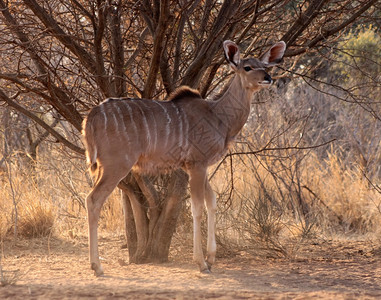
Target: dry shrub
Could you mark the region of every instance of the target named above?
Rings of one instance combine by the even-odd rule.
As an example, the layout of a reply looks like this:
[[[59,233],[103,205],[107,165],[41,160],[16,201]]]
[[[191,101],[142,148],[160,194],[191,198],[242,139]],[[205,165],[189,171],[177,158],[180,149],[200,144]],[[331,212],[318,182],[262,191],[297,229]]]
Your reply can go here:
[[[268,102],[256,105],[250,119],[232,152],[245,153],[252,152],[252,154],[227,157],[213,178],[213,186],[218,195],[219,215],[217,225],[218,241],[223,249],[249,250],[258,253],[263,252],[267,255],[294,255],[302,241],[311,238],[336,234],[373,234],[379,231],[381,220],[381,200],[380,193],[373,189],[367,178],[375,185],[379,184],[380,125],[357,106],[337,104],[334,99],[305,86],[300,82],[296,82],[286,93],[278,95],[270,90],[257,97]],[[256,151],[263,148],[279,149],[281,150],[268,150],[258,153]],[[335,139],[335,143],[325,144],[327,141]],[[320,144],[325,146],[314,147]]]
[[[5,187],[6,181],[5,179],[2,183],[2,187],[0,189],[0,236],[0,240],[3,240],[10,228],[11,223],[10,220],[12,208],[12,203],[8,198],[8,194],[6,189]]]
[[[9,230],[10,228],[9,222],[8,220],[8,216],[9,216],[6,209],[2,206],[0,206],[0,211],[2,212],[0,215],[0,240],[4,239],[4,238]],[[1,198],[1,194],[0,196]]]
[[[8,270],[4,270],[0,264],[0,286],[3,286],[14,285],[21,279],[23,274],[19,271],[21,270],[11,270],[13,271]]]
[[[114,191],[107,200],[104,204],[101,211],[99,226],[103,230],[108,232],[112,232],[118,235],[123,234],[124,225],[123,214],[123,209],[122,205],[121,196],[119,189],[115,189]]]
[[[241,249],[256,255],[277,256],[293,256],[302,240],[306,237],[307,227],[310,232],[313,224],[306,225],[306,221],[301,213],[290,203],[294,201],[287,186],[280,186],[275,177],[271,176],[264,161],[249,156],[233,158],[232,165],[224,169],[220,169],[213,180],[213,184],[217,191],[219,202],[219,211],[217,225],[217,232],[220,249],[224,252],[231,253]],[[229,167],[235,168],[231,173]],[[229,179],[229,174],[234,176]],[[230,200],[224,200],[229,196]]]
[[[277,232],[276,226],[271,226],[274,214],[265,208],[265,206],[257,206],[257,200],[261,199],[259,193],[258,184],[249,168],[246,168],[248,162],[243,156],[241,161],[235,157],[226,161],[224,164],[213,177],[212,181],[212,185],[217,194],[217,202],[218,206],[217,215],[217,241],[219,245],[218,252],[223,251],[225,254],[234,253],[238,251],[256,248],[264,249],[266,247],[257,238],[259,237],[258,232],[263,237],[268,240],[273,233]],[[262,228],[259,227],[262,225],[257,223],[258,218],[263,219]],[[263,214],[259,217],[258,210],[262,210]],[[266,208],[271,208],[267,204]]]
[[[24,238],[36,238],[48,236],[52,233],[55,218],[55,214],[53,210],[49,205],[45,205],[37,201],[37,203],[28,201],[28,203],[22,207],[23,208],[19,211],[18,230],[18,235]]]
[[[16,175],[11,178],[12,184],[15,194],[10,194],[8,188],[10,187],[6,185],[2,191],[3,197],[0,205],[7,208],[4,211],[4,216],[0,217],[0,222],[1,236],[3,237],[7,234],[11,234],[11,233],[24,238],[33,238],[47,236],[51,233],[55,220],[56,214],[49,199],[45,199],[45,195],[36,189],[21,175]]]
[[[359,166],[355,166],[351,168],[346,167],[340,158],[341,155],[336,153],[330,153],[327,159],[319,163],[316,157],[311,157],[313,171],[309,180],[309,188],[314,191],[315,197],[321,204],[315,207],[319,220],[320,227],[327,233],[337,232],[362,234],[371,233],[377,233],[381,223],[381,214],[379,209],[381,202],[381,196],[376,190],[372,189]]]
[[[11,192],[10,182],[13,178],[10,179],[7,174],[4,178],[0,192],[0,236],[2,241],[6,236],[12,232],[12,227],[14,226],[15,214],[15,204],[17,200],[15,194]],[[19,180],[16,181],[19,182]]]
[[[380,127],[358,107],[342,105],[301,85],[299,80],[285,95],[277,95],[270,89],[261,94],[267,102],[254,105],[254,110],[241,138],[233,150],[238,152],[253,151],[267,147],[274,148],[279,147],[316,145],[335,138],[335,144],[303,151],[295,150],[269,151],[257,154],[228,157],[213,177],[212,184],[218,198],[217,235],[219,255],[243,250],[266,255],[293,255],[302,240],[318,235],[328,235],[334,233],[368,233],[377,232],[381,219],[379,208],[381,204],[380,194],[371,187],[364,176],[364,172],[378,185],[380,176]],[[56,233],[64,234],[68,232],[71,237],[86,233],[86,211],[83,202],[91,187],[86,177],[85,164],[81,159],[69,159],[63,153],[50,148],[40,152],[40,159],[36,164],[36,172],[41,176],[29,176],[22,167],[18,171],[15,165],[11,178],[6,180],[0,191],[0,238],[12,232],[15,222],[15,206],[18,210],[17,221],[19,234],[27,237],[48,235],[54,227]],[[101,213],[100,226],[102,230],[120,235],[124,231],[122,209],[119,192],[117,189],[106,202]],[[192,221],[189,202],[179,216],[178,241],[189,246],[192,242]],[[12,181],[14,193],[9,189]],[[206,237],[206,229],[204,225],[203,230]]]
[[[233,160],[233,172],[229,171],[230,166],[219,170],[213,179],[213,184],[218,192],[219,204],[219,210],[217,226],[217,232],[220,249],[224,253],[244,250],[259,255],[292,257],[296,255],[299,248],[304,241],[319,236],[328,236],[340,234],[370,234],[378,232],[381,224],[381,214],[379,210],[381,203],[381,198],[379,193],[370,187],[368,182],[359,168],[348,169],[342,164],[337,154],[330,153],[324,162],[312,153],[298,166],[299,172],[294,172],[292,168],[274,170],[278,166],[266,163],[269,157],[255,159],[242,157]],[[291,173],[301,178],[288,182]],[[229,177],[233,173],[233,179]]]
[[[50,192],[38,187],[40,186],[36,181],[36,177],[32,177],[30,173],[27,173],[25,168],[21,168],[13,163],[9,163],[9,173],[1,191],[0,207],[4,208],[2,216],[0,218],[0,231],[2,239],[7,235],[12,235],[16,237],[29,238],[36,238],[50,235],[52,231],[55,220],[56,212],[54,208]]]
[[[282,234],[285,229],[285,225],[283,216],[283,212],[272,205],[269,193],[264,193],[264,189],[260,189],[257,193],[259,195],[248,198],[243,204],[241,219],[246,221],[241,226],[238,224],[237,228],[242,236],[248,251],[258,253],[258,251],[263,251],[268,255],[280,255],[287,256],[290,252],[282,241],[281,238]]]
[[[229,247],[237,249],[244,249],[257,253],[264,252],[268,255],[293,255],[302,241],[311,237],[344,234],[377,234],[381,224],[381,200],[380,193],[372,187],[366,178],[360,164],[349,166],[342,162],[340,153],[331,151],[327,152],[327,158],[323,160],[312,150],[306,155],[301,153],[290,156],[280,154],[260,157],[252,155],[234,157],[230,163],[226,163],[224,168],[220,168],[213,179],[213,185],[218,193],[220,213],[217,226],[218,230],[219,240],[224,248]]]
[[[76,238],[87,234],[87,215],[85,205],[85,198],[91,189],[91,182],[87,176],[85,160],[68,158],[65,153],[54,148],[47,151],[40,151],[39,159],[31,168],[24,163],[25,162],[14,155],[8,163],[11,169],[10,175],[6,174],[0,192],[0,238],[2,239],[8,236],[16,235],[23,238],[36,238],[50,235],[54,229],[55,234]],[[103,207],[100,219],[100,228],[106,232],[119,234],[124,231],[123,222],[123,214],[119,191],[115,190]]]

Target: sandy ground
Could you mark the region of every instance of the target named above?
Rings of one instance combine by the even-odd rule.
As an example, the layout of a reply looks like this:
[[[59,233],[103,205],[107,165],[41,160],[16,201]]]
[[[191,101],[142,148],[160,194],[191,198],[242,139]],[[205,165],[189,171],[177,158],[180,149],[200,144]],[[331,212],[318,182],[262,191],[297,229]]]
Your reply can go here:
[[[61,240],[56,238],[2,243],[2,265],[6,275],[13,274],[7,272],[17,270],[18,279],[16,284],[0,287],[0,299],[63,299],[88,298],[111,299],[117,298],[128,299],[309,299],[364,299],[381,298],[381,249],[369,241],[317,242],[304,246],[295,259],[279,259],[249,256],[242,253],[232,256],[218,259],[212,273],[208,275],[200,274],[191,260],[191,251],[176,252],[169,263],[157,265],[138,265],[126,263],[128,255],[127,250],[121,248],[121,238],[109,238],[100,240],[100,249],[106,276],[99,278],[94,277],[89,267],[87,256],[87,241],[84,237],[73,241]]]

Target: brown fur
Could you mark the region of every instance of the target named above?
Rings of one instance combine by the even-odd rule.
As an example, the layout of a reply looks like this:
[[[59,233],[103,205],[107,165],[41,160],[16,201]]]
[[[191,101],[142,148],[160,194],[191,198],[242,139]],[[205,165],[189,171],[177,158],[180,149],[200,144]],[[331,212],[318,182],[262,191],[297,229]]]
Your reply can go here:
[[[143,99],[131,99],[106,101],[91,110],[83,125],[84,140],[87,151],[86,155],[92,172],[99,170],[93,189],[86,199],[88,214],[90,260],[92,268],[97,276],[102,275],[103,271],[99,258],[97,236],[97,226],[102,205],[121,180],[133,169],[158,172],[158,170],[183,167],[191,177],[189,182],[191,193],[194,239],[194,259],[202,272],[208,272],[215,260],[216,251],[215,228],[216,198],[208,181],[207,170],[208,166],[218,161],[226,152],[227,148],[243,127],[249,115],[251,102],[254,93],[262,88],[271,84],[271,78],[265,71],[266,66],[279,60],[283,55],[285,48],[284,42],[276,43],[265,55],[263,60],[253,59],[245,60],[245,64],[250,65],[251,70],[247,71],[241,63],[238,46],[230,41],[224,41],[224,47],[226,56],[236,74],[223,95],[215,101],[204,101],[198,91],[185,86],[181,87],[172,93],[167,101],[159,101]],[[201,235],[201,222],[204,205],[206,205],[208,216],[208,235],[206,260],[202,250]],[[143,228],[136,226],[136,230],[142,232]],[[138,204],[131,200],[131,205]]]
[[[85,147],[86,151],[85,153],[89,171],[91,176],[95,176],[97,172],[98,167],[96,159],[96,153],[93,152],[96,151],[96,150],[93,131],[93,127],[92,126],[89,122],[88,115],[83,121],[82,126],[82,130],[83,140]]]
[[[202,99],[201,95],[198,90],[190,88],[189,86],[180,86],[180,87],[175,90],[175,91],[171,93],[168,99],[170,101],[183,100],[181,99],[188,98],[198,98]]]

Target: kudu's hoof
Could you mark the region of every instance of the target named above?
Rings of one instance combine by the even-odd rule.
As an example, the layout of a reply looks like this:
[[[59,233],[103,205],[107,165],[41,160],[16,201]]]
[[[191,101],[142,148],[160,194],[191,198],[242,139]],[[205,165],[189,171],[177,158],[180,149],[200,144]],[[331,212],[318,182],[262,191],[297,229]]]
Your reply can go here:
[[[97,265],[96,263],[92,263],[91,265],[91,269],[94,270],[94,275],[97,277],[103,276],[104,274],[103,268],[102,267]]]
[[[203,274],[211,274],[212,273],[210,269],[207,269],[199,271]]]
[[[207,262],[206,262],[208,269],[211,274],[212,271],[212,264],[211,264]]]
[[[211,271],[211,264],[210,264],[206,262],[206,264],[204,266],[200,267],[200,273],[205,274],[209,274],[213,273]]]

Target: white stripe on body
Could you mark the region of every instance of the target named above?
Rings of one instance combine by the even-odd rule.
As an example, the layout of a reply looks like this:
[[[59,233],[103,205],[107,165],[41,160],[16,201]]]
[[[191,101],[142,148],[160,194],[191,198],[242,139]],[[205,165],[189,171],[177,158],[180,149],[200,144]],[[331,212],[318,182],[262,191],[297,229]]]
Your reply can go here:
[[[150,113],[152,117],[153,123],[154,123],[152,128],[149,129],[153,130],[150,132],[150,137],[152,137],[153,135],[154,139],[153,138],[151,147],[152,146],[151,150],[153,153],[156,149],[158,136],[158,130],[157,126],[156,117],[154,113],[150,108],[145,101],[141,101],[140,104],[141,102],[144,106],[144,107],[148,108],[148,110]],[[152,100],[152,102],[157,102],[153,100]]]
[[[185,146],[184,144],[185,152],[185,156],[188,156],[189,154],[189,134],[188,136],[189,128],[189,121],[187,115],[182,111],[184,123],[185,127],[183,133],[182,133],[185,140]]]
[[[147,142],[147,152],[149,152],[151,147],[151,136],[148,124],[147,119],[144,112],[138,103],[132,101],[130,102],[132,103],[138,107],[142,114],[143,122],[144,126],[146,130]]]
[[[119,102],[121,103],[126,107],[129,115],[131,125],[134,132],[134,137],[138,137],[138,130],[133,116],[133,112],[132,109],[127,101],[127,100]],[[126,127],[126,134],[128,130]],[[128,139],[130,137],[127,137],[127,141]],[[130,142],[132,141],[130,140],[129,140]]]
[[[163,148],[166,149],[168,142],[168,140],[170,132],[170,127],[172,120],[165,106],[166,105],[164,105],[158,101],[155,101],[153,102],[160,106],[163,111],[165,115],[167,120],[165,128],[165,135],[164,139]]]
[[[106,98],[106,99],[102,101],[99,105],[104,105],[102,104],[108,103],[111,98]]]
[[[121,140],[122,140],[122,136],[123,134],[126,138],[127,141],[128,139],[127,128],[126,128],[124,120],[123,113],[120,108],[119,106],[121,102],[119,102],[124,100],[121,100],[117,102],[114,102],[114,107],[116,108],[118,115],[119,118],[117,119],[121,122],[122,126],[122,132],[117,131],[119,135]]]
[[[133,115],[133,112],[128,102],[126,101],[122,101],[121,103],[126,107],[129,114],[129,117],[131,121],[132,127],[134,131],[135,136],[139,135],[138,134],[138,131],[136,125]],[[126,130],[127,132],[127,127]]]
[[[109,140],[107,132],[108,132],[107,127],[108,120],[104,107],[103,103],[102,105],[99,106],[99,107],[104,118],[104,137],[107,144],[109,144]]]
[[[183,150],[182,148],[184,143],[183,138],[184,138],[183,131],[183,123],[180,112],[177,106],[172,102],[171,103],[172,107],[174,108],[178,117],[179,123],[179,143],[178,145],[180,149],[180,158],[182,158]]]
[[[113,120],[115,124],[115,130],[118,135],[119,135],[119,125],[118,121],[115,116],[114,109],[113,110],[114,106],[112,101],[111,103],[110,101],[111,109],[109,110],[111,115],[112,115]]]

